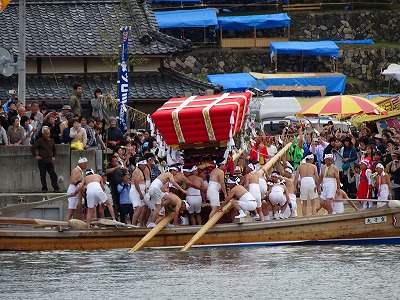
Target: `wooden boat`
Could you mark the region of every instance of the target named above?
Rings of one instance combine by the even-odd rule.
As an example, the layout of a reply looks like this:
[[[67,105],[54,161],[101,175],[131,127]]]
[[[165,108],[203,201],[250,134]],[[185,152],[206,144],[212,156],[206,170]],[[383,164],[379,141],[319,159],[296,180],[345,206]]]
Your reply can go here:
[[[355,212],[339,215],[328,215],[305,218],[256,222],[218,224],[211,228],[193,247],[271,246],[279,245],[320,244],[400,244],[400,208],[391,208],[386,207],[370,209],[360,212]],[[40,251],[45,250],[87,250],[121,248],[132,248],[150,229],[124,228],[110,228],[86,229],[80,230],[74,229],[46,228],[35,228],[29,225],[19,226],[14,225],[0,227],[0,250]],[[145,247],[169,247],[180,248],[187,243],[200,228],[200,226],[182,226],[163,229],[147,243]]]

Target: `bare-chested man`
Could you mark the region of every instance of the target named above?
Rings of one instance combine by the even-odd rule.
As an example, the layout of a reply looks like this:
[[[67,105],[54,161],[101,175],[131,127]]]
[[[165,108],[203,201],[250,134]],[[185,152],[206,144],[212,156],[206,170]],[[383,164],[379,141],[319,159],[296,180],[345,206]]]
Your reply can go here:
[[[284,176],[279,177],[280,179],[285,181],[285,185],[287,189],[292,207],[292,211],[286,209],[282,211],[282,215],[286,218],[293,217],[297,217],[297,209],[296,196],[294,186],[294,182],[292,178],[293,171],[294,170],[288,167],[287,166],[284,170]]]
[[[193,168],[187,169],[183,169],[185,175],[192,184],[192,186],[188,186],[187,190],[188,194],[186,197],[186,201],[188,202],[190,206],[188,210],[189,216],[189,220],[191,225],[201,225],[202,221],[200,213],[201,213],[202,203],[205,202],[205,197],[204,193],[200,190],[193,187],[194,186],[198,186],[204,189],[203,180],[202,178],[198,176],[198,171],[196,166],[191,167]]]
[[[256,209],[258,216],[255,218],[264,221],[264,215],[262,209],[262,201],[261,203],[262,197],[259,182],[259,178],[258,171],[256,174],[256,169],[254,165],[250,163],[249,163],[247,167],[246,168],[246,174],[244,178],[244,188],[248,190],[253,196],[256,199],[257,203],[257,207]]]
[[[376,205],[381,206],[387,203],[383,202],[379,202],[379,200],[391,200],[391,184],[389,175],[384,172],[384,166],[380,163],[378,163],[375,167],[377,173],[377,177],[375,178],[375,182],[378,193],[377,192],[377,196],[378,201]]]
[[[219,166],[211,171],[210,176],[210,178],[206,194],[211,206],[211,211],[209,217],[210,220],[214,214],[219,210],[220,206],[219,192],[222,190],[225,198],[227,197],[227,193],[226,191],[224,175],[225,175],[223,169],[226,161],[225,160],[216,165]]]
[[[221,204],[220,209],[221,209],[233,198],[233,207],[240,213],[234,218],[241,218],[246,217],[245,211],[254,211],[257,207],[257,202],[254,198],[251,193],[246,190],[242,185],[238,185],[235,181],[228,179],[227,183],[230,190],[223,203]]]
[[[145,172],[147,168],[147,162],[144,158],[138,162],[137,167],[132,174],[132,187],[130,191],[129,197],[133,205],[134,213],[132,219],[132,224],[137,226],[138,219],[142,212],[142,209],[144,205],[145,197],[150,198],[148,192],[146,185],[146,181]]]
[[[187,195],[188,193],[179,186],[174,179],[174,177],[178,172],[178,168],[174,166],[171,166],[166,173],[160,174],[151,184],[149,189],[149,193],[151,201],[155,204],[155,207],[151,221],[148,227],[155,227],[157,219],[159,216],[160,211],[162,207],[162,201],[168,200],[173,201],[177,200],[170,200],[174,198],[172,193],[167,194],[162,190],[167,182],[171,183],[176,189],[180,190],[183,194]]]
[[[300,165],[297,170],[297,174],[295,177],[295,181],[294,183],[295,187],[300,186],[300,199],[302,203],[302,214],[304,218],[307,214],[307,201],[310,200],[312,209],[312,216],[316,216],[316,199],[318,198],[317,189],[316,182],[317,184],[319,178],[317,168],[313,163],[314,159],[314,154],[309,154],[311,155],[306,156],[306,163]]]
[[[283,216],[278,214],[278,206],[282,207],[281,208],[281,212],[283,213],[286,209],[286,205],[289,205],[291,214],[293,209],[291,201],[289,197],[289,193],[287,187],[283,185],[279,184],[279,175],[276,171],[272,172],[270,178],[273,184],[267,194],[269,200],[272,205],[272,210],[274,219],[284,218],[283,217]]]
[[[80,158],[79,158],[77,166],[72,170],[70,177],[70,184],[67,191],[67,194],[70,195],[77,189],[77,187],[81,182],[85,176],[84,171],[86,170],[88,161],[86,157],[82,157]],[[74,212],[77,208],[80,210],[82,206],[81,198],[78,194],[77,196],[72,196],[68,198],[68,211],[66,217],[66,221],[70,220],[73,216]],[[81,211],[80,212],[79,210],[79,215],[81,212]]]
[[[163,199],[161,206],[163,208],[165,208],[165,211],[173,211],[175,212],[173,222],[173,226],[177,226],[178,225],[178,221],[181,211],[182,213],[190,209],[190,205],[184,200],[181,200],[177,195],[173,194],[169,194],[168,197]],[[166,214],[163,216],[158,216],[158,218],[156,221],[156,223],[160,222],[166,215]],[[171,224],[167,224],[170,228]]]
[[[86,186],[87,204],[88,209],[87,214],[87,223],[88,229],[90,229],[91,223],[91,218],[93,214],[94,216],[95,210],[95,206],[99,204],[103,204],[104,203],[107,207],[111,215],[113,220],[115,220],[115,216],[113,208],[111,203],[106,194],[104,190],[104,186],[102,178],[99,174],[94,174],[94,171],[91,169],[87,169],[85,177],[79,185],[77,189],[72,194],[73,196],[77,195],[84,186]]]
[[[332,214],[333,212],[332,202],[336,196],[334,195],[340,196],[340,185],[339,172],[337,167],[333,163],[333,154],[326,154],[324,158],[326,163],[321,168],[321,172],[317,186],[319,191],[321,191],[321,182],[322,184],[322,191],[320,195],[321,201],[320,199],[320,204],[323,208],[327,210],[328,214]]]

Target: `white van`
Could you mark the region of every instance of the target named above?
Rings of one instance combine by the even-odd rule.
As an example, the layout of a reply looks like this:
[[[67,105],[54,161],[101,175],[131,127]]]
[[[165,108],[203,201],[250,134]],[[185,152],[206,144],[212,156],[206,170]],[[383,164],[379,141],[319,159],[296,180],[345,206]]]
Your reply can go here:
[[[259,119],[262,127],[265,133],[271,135],[281,134],[284,127],[290,122],[284,118],[287,116],[294,115],[302,108],[296,97],[262,97],[259,108]]]
[[[342,121],[333,119],[332,117],[326,116],[317,117],[301,118],[297,118],[294,116],[286,116],[285,119],[289,125],[294,123],[295,124],[303,123],[307,125],[311,122],[315,127],[317,127],[319,123],[319,126],[321,129],[330,121],[332,121],[335,130],[338,129],[342,132],[351,132],[352,130],[352,126],[350,122],[346,121]],[[309,131],[313,131],[311,127],[308,127]]]

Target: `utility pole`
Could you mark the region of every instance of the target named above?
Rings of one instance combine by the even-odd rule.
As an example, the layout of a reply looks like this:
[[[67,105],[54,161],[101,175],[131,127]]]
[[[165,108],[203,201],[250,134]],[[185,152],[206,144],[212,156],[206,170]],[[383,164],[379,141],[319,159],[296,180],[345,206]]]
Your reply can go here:
[[[26,51],[25,53],[26,45],[26,4],[25,0],[19,0],[19,40],[17,68],[18,68],[18,98],[25,107],[26,104]]]

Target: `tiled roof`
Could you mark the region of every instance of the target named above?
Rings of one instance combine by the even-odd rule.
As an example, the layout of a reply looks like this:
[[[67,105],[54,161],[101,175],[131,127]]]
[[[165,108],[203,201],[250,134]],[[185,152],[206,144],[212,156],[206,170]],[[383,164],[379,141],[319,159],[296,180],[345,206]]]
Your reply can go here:
[[[73,84],[78,83],[82,84],[84,89],[84,99],[91,99],[93,90],[98,87],[102,89],[104,95],[116,95],[116,78],[116,74],[97,74],[89,73],[87,74],[56,74],[56,76],[49,74],[28,74],[26,78],[26,100],[45,100],[50,103],[54,101],[58,102],[62,99],[69,99]],[[173,70],[163,68],[156,72],[136,72],[130,75],[130,100],[167,100],[174,97],[184,97],[186,92],[190,92],[194,95],[203,95],[207,89],[212,89],[216,93],[222,92],[222,87],[218,86],[192,78]],[[5,77],[0,80],[0,98],[7,99],[5,92],[18,85],[18,80],[16,75],[9,77]]]
[[[127,0],[99,0],[95,1],[91,0],[82,1],[56,0],[38,1],[28,0],[26,6],[26,56],[97,56],[118,52],[119,39],[120,35],[119,31],[121,26],[132,26],[130,37],[128,51],[133,55],[142,55],[146,56],[159,55],[163,56],[192,50],[191,43],[162,34],[159,30],[152,10],[145,1]],[[13,1],[0,15],[0,46],[10,50],[14,55],[18,55],[18,1]],[[146,44],[146,36],[150,37],[150,42]]]

